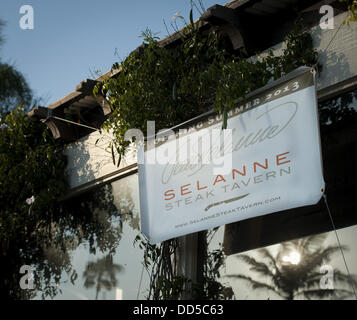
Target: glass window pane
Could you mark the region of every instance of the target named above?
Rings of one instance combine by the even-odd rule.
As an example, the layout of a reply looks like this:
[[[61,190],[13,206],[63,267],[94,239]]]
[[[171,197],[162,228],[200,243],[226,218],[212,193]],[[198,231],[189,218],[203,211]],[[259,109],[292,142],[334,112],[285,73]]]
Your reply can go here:
[[[60,269],[60,265],[66,264],[66,270],[61,273],[61,278],[54,299],[138,299],[144,299],[147,292],[149,280],[146,272],[144,269],[141,289],[138,296],[140,278],[143,268],[142,262],[144,252],[134,242],[136,236],[140,233],[139,228],[140,223],[139,215],[138,180],[137,173],[91,191],[67,201],[66,205],[72,209],[76,207],[77,213],[73,219],[80,217],[81,221],[78,224],[79,232],[68,245],[63,253],[60,248],[54,247],[46,250],[47,258]],[[41,292],[37,292],[37,299],[41,298]],[[82,232],[84,239],[79,239]],[[89,235],[93,233],[93,238]]]
[[[349,271],[347,270],[334,232],[318,234],[262,248],[226,256],[220,268],[220,275],[217,279],[224,287],[232,289],[236,300],[274,299],[293,299],[297,300],[316,299],[355,299],[352,283],[357,291],[357,225],[338,230],[340,240]],[[223,250],[221,245],[224,235],[224,227],[220,227],[216,232],[209,245],[209,252],[216,250]]]

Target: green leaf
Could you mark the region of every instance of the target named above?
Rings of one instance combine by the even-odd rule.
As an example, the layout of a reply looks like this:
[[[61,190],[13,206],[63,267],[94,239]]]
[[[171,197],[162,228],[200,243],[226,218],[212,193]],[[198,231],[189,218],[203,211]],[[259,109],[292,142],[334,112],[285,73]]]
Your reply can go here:
[[[121,153],[119,153],[117,165],[117,167],[119,167],[121,162],[122,157]]]
[[[175,102],[177,99],[177,89],[176,82],[174,82],[172,90],[172,98]]]
[[[114,166],[116,164],[115,160],[114,149],[113,144],[111,144],[111,149],[112,159]]]
[[[222,129],[226,129],[227,128],[227,124],[228,116],[227,109],[225,108],[222,115],[223,120],[222,121]]]

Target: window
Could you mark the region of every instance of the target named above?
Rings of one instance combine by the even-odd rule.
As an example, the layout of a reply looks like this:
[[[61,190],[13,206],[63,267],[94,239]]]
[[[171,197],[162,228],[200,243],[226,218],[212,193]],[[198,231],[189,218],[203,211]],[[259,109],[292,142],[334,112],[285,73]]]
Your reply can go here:
[[[78,237],[74,243],[69,243],[64,253],[58,247],[47,250],[47,257],[52,263],[63,264],[67,260],[68,265],[67,272],[63,272],[58,288],[59,292],[53,299],[138,299],[144,299],[149,280],[146,272],[144,270],[140,293],[138,293],[144,251],[140,250],[138,244],[134,245],[134,240],[140,231],[138,187],[138,176],[134,174],[113,182],[89,192],[85,193],[78,197],[68,200],[67,205],[78,209],[78,214],[82,209],[80,228],[95,234],[96,237],[82,243]],[[94,247],[90,249],[90,241],[94,242]],[[41,298],[40,291],[36,298]]]

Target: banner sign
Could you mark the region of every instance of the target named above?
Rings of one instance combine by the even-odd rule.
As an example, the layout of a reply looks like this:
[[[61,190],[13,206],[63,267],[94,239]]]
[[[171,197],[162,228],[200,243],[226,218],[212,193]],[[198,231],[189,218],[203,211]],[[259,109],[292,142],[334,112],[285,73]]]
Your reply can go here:
[[[314,82],[314,74],[309,68],[303,67],[248,96],[244,102],[237,102],[236,107],[228,113],[227,129],[222,130],[222,116],[214,114],[188,128],[154,140],[154,146],[147,145],[139,150],[138,157],[141,219],[141,228],[152,244],[168,239],[238,221],[298,207],[316,204],[322,197],[324,188],[316,94]]]

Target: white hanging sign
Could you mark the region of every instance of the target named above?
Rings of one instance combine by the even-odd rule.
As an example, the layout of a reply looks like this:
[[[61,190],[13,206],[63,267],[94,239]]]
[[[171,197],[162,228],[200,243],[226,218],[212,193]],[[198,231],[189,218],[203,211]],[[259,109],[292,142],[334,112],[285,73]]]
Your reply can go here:
[[[274,83],[255,92],[229,112],[227,129],[222,131],[222,116],[212,115],[190,127],[179,131],[165,139],[157,139],[154,147],[147,147],[139,149],[139,176],[141,219],[141,228],[152,244],[168,239],[238,221],[293,208],[316,204],[320,199],[325,188],[322,166],[316,93],[314,83],[314,75],[307,67],[299,69]]]

